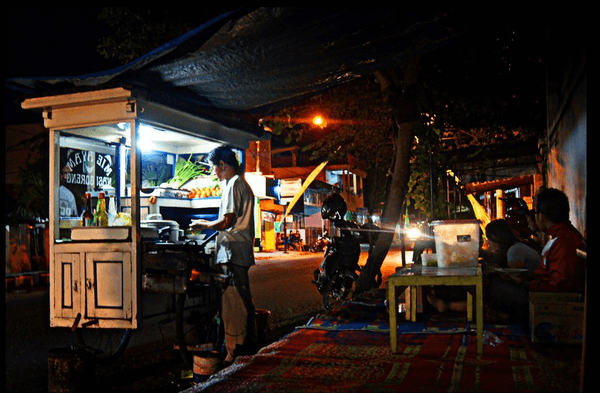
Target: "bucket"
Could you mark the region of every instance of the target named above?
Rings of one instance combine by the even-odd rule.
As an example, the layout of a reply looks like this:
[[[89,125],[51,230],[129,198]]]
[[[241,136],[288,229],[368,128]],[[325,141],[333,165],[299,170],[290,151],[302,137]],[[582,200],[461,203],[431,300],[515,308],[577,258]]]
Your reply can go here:
[[[203,351],[199,352],[195,352],[193,356],[193,379],[196,383],[205,381],[207,379],[212,375],[218,371],[222,361],[222,354],[217,351]]]
[[[448,221],[436,221],[432,223],[435,239],[436,251],[438,267],[473,267],[477,266],[479,254],[480,232],[479,228],[480,220],[450,220]]]
[[[48,355],[48,392],[53,393],[82,392],[94,391],[95,387],[95,361],[93,355],[87,351],[70,347],[58,348],[49,350]]]
[[[271,313],[269,310],[259,309],[255,310],[256,320],[257,338],[260,343],[266,341],[266,334],[269,330],[268,319]]]

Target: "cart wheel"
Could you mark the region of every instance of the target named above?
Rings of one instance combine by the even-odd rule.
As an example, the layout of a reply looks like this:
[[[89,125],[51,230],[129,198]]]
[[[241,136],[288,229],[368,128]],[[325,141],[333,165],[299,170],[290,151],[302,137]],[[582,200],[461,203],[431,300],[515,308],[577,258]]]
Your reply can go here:
[[[215,289],[206,287],[204,291],[191,291],[178,296],[176,308],[176,330],[180,353],[186,365],[191,368],[193,367],[193,352],[198,351],[221,351],[224,341],[224,334],[223,323],[219,313],[220,299],[210,296],[210,291]]]
[[[107,364],[114,361],[123,354],[131,338],[132,329],[110,329],[88,328],[79,328],[75,330],[75,339],[77,344],[83,348],[91,352],[94,356],[97,362],[101,364]]]

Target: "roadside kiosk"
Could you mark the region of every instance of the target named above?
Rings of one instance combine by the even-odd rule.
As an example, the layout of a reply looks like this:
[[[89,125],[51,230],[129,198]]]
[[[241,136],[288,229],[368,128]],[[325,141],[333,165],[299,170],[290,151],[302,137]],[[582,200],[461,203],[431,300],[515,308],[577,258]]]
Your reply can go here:
[[[97,350],[98,357],[110,358],[123,351],[132,330],[139,328],[142,318],[161,312],[173,312],[174,302],[185,304],[185,313],[192,286],[204,288],[198,304],[205,309],[218,302],[211,290],[216,283],[208,279],[190,282],[190,262],[202,258],[210,264],[210,241],[204,242],[206,234],[184,234],[192,218],[210,218],[218,213],[220,197],[216,191],[210,193],[190,192],[203,188],[214,190],[218,188],[205,159],[206,154],[220,144],[227,144],[239,150],[239,158],[242,163],[250,141],[263,138],[262,127],[235,127],[236,119],[231,119],[232,126],[156,102],[129,89],[119,87],[107,89],[26,99],[22,104],[23,109],[42,111],[44,123],[50,134],[50,222],[50,327],[70,327],[80,336],[96,331],[111,332],[116,338],[114,348]],[[81,213],[85,209],[85,193],[91,194],[92,208],[96,207],[100,194],[104,194],[107,207],[114,207],[110,226],[82,226]],[[178,332],[186,317],[178,315]],[[66,194],[76,207],[67,208]],[[180,341],[180,346],[189,346],[191,342]],[[82,339],[89,347],[95,345]]]

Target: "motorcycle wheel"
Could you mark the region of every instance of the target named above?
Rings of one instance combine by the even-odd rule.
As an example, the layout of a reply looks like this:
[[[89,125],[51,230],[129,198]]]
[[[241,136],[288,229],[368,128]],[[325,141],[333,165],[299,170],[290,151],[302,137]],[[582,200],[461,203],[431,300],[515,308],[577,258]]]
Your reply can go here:
[[[330,311],[342,305],[342,303],[348,299],[355,288],[357,275],[351,272],[346,272],[342,273],[338,273],[337,277],[335,277],[328,282],[322,294],[323,307],[328,311]]]

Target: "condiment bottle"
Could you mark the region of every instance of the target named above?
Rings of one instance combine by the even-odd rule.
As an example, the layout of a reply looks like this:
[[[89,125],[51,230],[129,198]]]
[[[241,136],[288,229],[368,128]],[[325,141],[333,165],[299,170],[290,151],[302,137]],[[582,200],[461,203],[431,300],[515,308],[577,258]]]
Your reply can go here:
[[[108,226],[108,214],[106,209],[106,205],[105,196],[104,192],[100,192],[99,195],[98,201],[97,216],[97,223],[96,221],[97,226],[105,227]]]
[[[110,226],[114,226],[114,222],[116,218],[117,215],[115,203],[115,196],[111,196],[109,200],[108,219],[108,225]]]
[[[82,214],[81,219],[81,226],[83,227],[92,226],[94,221],[94,216],[91,210],[91,193],[86,191],[85,196],[85,208]]]

